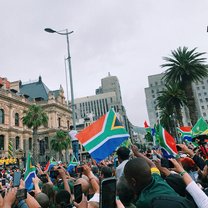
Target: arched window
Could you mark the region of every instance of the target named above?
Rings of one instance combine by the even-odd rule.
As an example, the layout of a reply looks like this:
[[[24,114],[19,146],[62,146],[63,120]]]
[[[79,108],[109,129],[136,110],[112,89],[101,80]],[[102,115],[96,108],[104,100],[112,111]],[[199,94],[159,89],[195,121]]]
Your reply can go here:
[[[5,118],[4,110],[2,109],[0,109],[0,124],[4,124],[4,116]]]
[[[17,113],[15,113],[15,126],[19,126],[19,114]]]
[[[29,149],[31,152],[32,148],[32,138],[29,138]]]
[[[42,157],[45,153],[45,141],[44,140],[40,140],[39,144],[40,154]]]
[[[70,127],[70,123],[68,119],[67,121],[67,128],[69,131]]]
[[[0,150],[4,150],[4,135],[0,135]]]
[[[45,148],[46,150],[49,149],[49,142],[48,137],[45,137]]]
[[[16,146],[16,150],[18,150],[20,147],[20,138],[18,136],[15,138],[16,144],[15,142]]]
[[[62,127],[61,126],[61,118],[59,116],[58,121],[58,128]]]

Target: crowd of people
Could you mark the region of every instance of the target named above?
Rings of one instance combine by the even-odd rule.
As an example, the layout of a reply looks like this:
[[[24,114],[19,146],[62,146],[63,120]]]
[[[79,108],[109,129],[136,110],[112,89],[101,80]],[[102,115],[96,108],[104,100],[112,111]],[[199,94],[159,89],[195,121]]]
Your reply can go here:
[[[79,208],[160,208],[192,208],[196,207],[203,208],[208,208],[208,164],[206,156],[196,149],[194,151],[191,147],[184,144],[176,144],[180,149],[178,159],[167,159],[163,158],[160,149],[150,149],[145,152],[141,152],[136,145],[132,145],[131,148],[123,147],[119,147],[115,153],[107,159],[97,164],[93,159],[83,162],[69,171],[66,164],[60,163],[54,166],[48,172],[44,171],[44,167],[39,164],[36,165],[36,175],[33,179],[33,186],[32,190],[25,190],[24,176],[25,170],[21,169],[17,166],[6,165],[0,169],[0,208],[8,208],[12,207],[27,208],[56,208],[54,207],[70,208],[74,207]],[[15,186],[14,176],[16,172],[21,172],[21,178],[19,184]]]

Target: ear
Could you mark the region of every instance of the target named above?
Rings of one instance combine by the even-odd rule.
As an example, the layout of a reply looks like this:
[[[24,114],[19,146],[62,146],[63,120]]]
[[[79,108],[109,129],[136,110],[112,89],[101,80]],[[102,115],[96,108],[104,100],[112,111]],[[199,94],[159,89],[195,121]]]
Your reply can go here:
[[[136,187],[136,180],[133,178],[131,178],[131,183],[132,187]]]

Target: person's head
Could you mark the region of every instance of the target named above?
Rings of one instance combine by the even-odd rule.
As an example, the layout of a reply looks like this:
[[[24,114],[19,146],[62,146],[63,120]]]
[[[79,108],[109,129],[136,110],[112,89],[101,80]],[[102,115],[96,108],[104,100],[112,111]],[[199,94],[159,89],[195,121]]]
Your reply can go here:
[[[65,190],[62,190],[58,192],[55,197],[56,207],[58,207],[63,208],[68,206],[66,205],[70,205],[71,202],[70,201],[71,196],[69,192]]]
[[[82,188],[82,192],[86,195],[88,194],[90,188],[90,184],[86,179],[82,178],[78,178],[75,183],[76,184],[74,185],[81,184]]]
[[[129,159],[130,151],[128,148],[124,147],[120,147],[116,152],[118,156],[118,159],[120,163],[125,160],[128,160]]]
[[[116,186],[117,192],[117,196],[118,194],[119,198],[123,204],[124,206],[128,206],[132,201],[134,198],[134,193],[133,191],[129,186],[124,176],[121,176],[118,181]]]
[[[101,179],[105,178],[112,177],[112,169],[110,167],[106,166],[105,166],[101,168]]]
[[[146,159],[140,158],[135,158],[127,162],[124,168],[124,174],[127,181],[131,189],[132,188],[134,192],[134,193],[138,194],[139,190],[140,191],[148,185],[150,184],[152,179],[150,167],[145,160]]]
[[[53,189],[53,185],[48,183],[44,183],[42,187],[42,192],[46,194],[48,196],[51,203],[53,202],[55,194]]]
[[[49,201],[49,197],[44,193],[41,192],[39,193],[35,196],[35,198],[37,201],[41,206],[41,208],[48,208],[50,203]]]
[[[72,126],[71,124],[69,128],[71,129],[69,130],[71,130],[75,129],[74,128],[73,124]]]

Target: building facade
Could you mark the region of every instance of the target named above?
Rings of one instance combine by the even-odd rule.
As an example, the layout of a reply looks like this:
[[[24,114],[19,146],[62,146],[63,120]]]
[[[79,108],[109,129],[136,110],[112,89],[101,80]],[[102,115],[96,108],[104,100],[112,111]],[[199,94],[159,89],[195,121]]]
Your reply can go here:
[[[161,94],[158,93],[166,88],[162,79],[164,75],[163,73],[160,74],[152,75],[148,76],[148,83],[149,87],[145,88],[146,103],[148,115],[150,123],[151,127],[152,126],[159,121],[160,114],[160,110],[156,107],[157,103],[156,102],[157,97]],[[202,117],[206,120],[208,121],[208,78],[205,78],[199,82],[193,83],[192,86],[196,103],[198,118]],[[187,107],[183,107],[182,109],[183,121],[184,125],[192,125],[190,120],[188,111]]]
[[[112,76],[111,77],[110,72],[107,77],[101,79],[101,86],[97,89],[95,91],[95,95],[78,98],[75,99],[75,105],[76,123],[84,122],[83,121],[84,118],[89,117],[94,121],[96,120],[108,112],[110,108],[114,108],[115,112],[116,112],[119,119],[125,127],[127,129],[128,133],[130,129],[128,119],[126,115],[126,112],[122,102],[122,98],[119,81],[117,77],[116,76]]]
[[[28,152],[32,150],[32,130],[23,125],[22,120],[23,115],[24,117],[24,112],[28,110],[29,106],[33,104],[37,104],[41,106],[48,115],[48,127],[41,126],[38,131],[39,135],[39,144],[38,144],[40,156],[40,161],[45,161],[53,155],[54,157],[55,153],[50,149],[50,141],[55,135],[57,130],[68,131],[71,124],[71,111],[68,107],[64,96],[64,92],[62,87],[60,85],[60,89],[53,91],[49,90],[43,82],[41,77],[36,81],[24,84],[20,81],[10,82],[5,78],[0,78],[0,157],[8,155],[8,144],[10,139],[13,142],[14,156],[18,156],[19,154],[22,156],[26,156]]]

